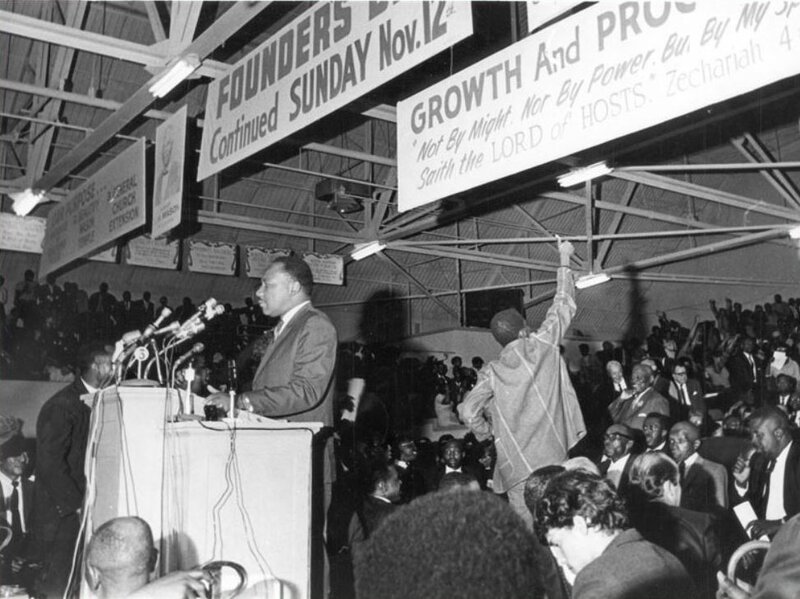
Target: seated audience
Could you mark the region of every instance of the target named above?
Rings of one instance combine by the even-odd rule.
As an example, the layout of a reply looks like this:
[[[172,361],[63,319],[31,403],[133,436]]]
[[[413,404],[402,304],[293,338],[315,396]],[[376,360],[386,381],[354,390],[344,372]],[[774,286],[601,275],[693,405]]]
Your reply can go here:
[[[767,395],[767,402],[771,405],[779,406],[791,416],[794,416],[800,407],[800,394],[796,390],[797,380],[791,376],[786,374],[779,374],[775,379],[775,390]]]
[[[724,466],[703,458],[696,452],[700,446],[700,433],[696,426],[688,422],[679,422],[672,427],[669,436],[670,454],[678,465],[680,483],[682,491],[680,506],[687,509],[709,513],[715,512],[717,508],[728,508],[728,477]]]
[[[419,498],[390,516],[369,540],[356,549],[354,554],[356,598],[365,599],[483,599],[490,597],[502,597],[506,599],[535,599],[542,596],[535,590],[541,588],[533,535],[509,506],[489,493],[461,493],[435,493]]]
[[[563,567],[570,569],[575,576],[572,599],[632,599],[637,598],[660,599],[690,598],[697,595],[687,571],[676,557],[664,549],[644,539],[639,532],[630,527],[627,510],[609,482],[599,477],[579,470],[561,473],[550,481],[536,509],[537,523]]]
[[[677,557],[690,575],[701,597],[713,599],[716,588],[716,572],[721,564],[720,542],[711,515],[678,507],[680,503],[681,489],[678,478],[678,467],[674,461],[661,451],[639,455],[634,459],[631,471],[631,484],[638,496],[631,506],[630,512],[631,522],[645,539],[662,547]]]
[[[206,597],[210,578],[202,571],[175,572],[149,584],[150,574],[155,564],[157,553],[153,543],[152,533],[148,524],[138,517],[121,517],[107,521],[96,530],[89,543],[86,556],[86,577],[90,588],[98,599],[106,599],[130,597],[177,599],[195,596]]]
[[[677,361],[672,368],[672,378],[668,390],[669,397],[672,401],[673,412],[672,416],[674,421],[688,420],[696,418],[700,427],[707,417],[707,411],[702,389],[698,381],[688,376],[687,366]]]
[[[613,422],[623,424],[642,431],[644,421],[648,414],[652,412],[662,413],[666,416],[670,416],[670,405],[668,400],[653,388],[653,371],[646,365],[642,363],[634,365],[631,377],[633,389],[625,391],[609,405],[609,412]]]
[[[32,507],[33,483],[25,477],[28,465],[28,458],[23,437],[20,432],[21,424],[18,419],[0,415],[0,504],[3,508],[0,512],[0,538],[0,545],[10,535],[8,543],[0,552],[0,579],[6,584],[17,584],[30,588],[33,573],[27,560]]]
[[[629,473],[632,462],[632,451],[634,447],[633,429],[623,424],[613,424],[607,429],[604,439],[604,457],[598,466],[600,472],[618,491],[621,497],[625,497],[629,481]]]
[[[771,537],[775,535],[784,521],[800,512],[800,445],[793,444],[792,430],[786,413],[775,407],[767,406],[754,411],[749,424],[754,446],[758,450],[755,455],[739,457],[733,472],[739,499],[750,500],[758,519],[748,524],[748,530],[754,539],[766,534]]]

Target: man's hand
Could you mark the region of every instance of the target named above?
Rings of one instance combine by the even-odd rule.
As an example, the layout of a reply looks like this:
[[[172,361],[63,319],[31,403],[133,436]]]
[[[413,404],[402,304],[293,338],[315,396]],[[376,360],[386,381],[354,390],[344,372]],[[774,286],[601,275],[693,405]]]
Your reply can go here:
[[[230,404],[231,402],[229,393],[223,392],[218,392],[210,395],[204,400],[204,405],[208,405],[212,404],[216,406],[221,415],[227,415],[230,408]]]
[[[574,246],[570,241],[566,240],[562,240],[558,237],[558,247],[560,255],[560,263],[562,267],[569,267],[571,258],[574,253]]]
[[[752,454],[748,454],[744,455],[739,455],[733,469],[733,475],[737,484],[742,487],[747,487],[751,470],[750,461]]]
[[[738,587],[735,583],[725,576],[722,572],[717,572],[717,578],[719,585],[716,595],[716,599],[750,599],[750,594]]]
[[[778,531],[781,527],[783,523],[781,520],[755,520],[747,525],[747,529],[753,539],[759,539],[761,536],[766,535],[771,539]]]
[[[147,599],[191,599],[197,597],[206,597],[212,581],[207,573],[200,569],[196,570],[173,572],[146,585],[128,596],[132,599],[136,598]]]

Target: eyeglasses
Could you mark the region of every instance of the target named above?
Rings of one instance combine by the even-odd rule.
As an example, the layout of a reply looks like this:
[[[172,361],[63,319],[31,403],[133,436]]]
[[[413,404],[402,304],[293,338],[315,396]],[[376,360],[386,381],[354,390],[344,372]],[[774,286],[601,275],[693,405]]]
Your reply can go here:
[[[607,440],[617,440],[622,439],[629,440],[629,437],[626,436],[620,433],[610,433],[604,435],[604,439]]]
[[[687,371],[674,371],[673,374],[675,376],[687,376]]]

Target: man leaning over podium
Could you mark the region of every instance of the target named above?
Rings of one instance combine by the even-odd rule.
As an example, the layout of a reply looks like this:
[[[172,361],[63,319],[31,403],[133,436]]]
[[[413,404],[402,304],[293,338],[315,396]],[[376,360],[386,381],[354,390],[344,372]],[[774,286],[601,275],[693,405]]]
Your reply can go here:
[[[330,501],[332,483],[335,477],[335,469],[332,438],[334,385],[333,380],[337,348],[337,334],[333,325],[325,314],[313,307],[310,300],[313,284],[311,268],[298,256],[277,257],[267,269],[256,294],[261,308],[265,315],[280,318],[274,330],[274,337],[268,345],[253,378],[251,390],[236,394],[236,408],[271,418],[286,419],[292,422],[321,422],[324,428],[315,436],[313,449],[312,522],[312,564],[320,564],[325,515]],[[226,393],[215,393],[206,400],[224,411],[229,407],[230,399]]]

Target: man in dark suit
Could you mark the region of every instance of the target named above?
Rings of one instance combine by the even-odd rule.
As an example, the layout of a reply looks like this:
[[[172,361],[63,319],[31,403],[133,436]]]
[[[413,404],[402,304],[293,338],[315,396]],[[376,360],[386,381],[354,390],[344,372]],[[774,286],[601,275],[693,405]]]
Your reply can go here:
[[[646,447],[646,452],[661,452],[669,455],[668,440],[669,432],[671,424],[669,417],[657,412],[654,412],[647,415],[644,422],[643,429]]]
[[[371,472],[370,491],[360,507],[358,508],[351,521],[349,535],[351,545],[356,542],[365,541],[378,528],[384,519],[396,509],[396,504],[401,498],[402,483],[396,467],[390,464],[381,464]]]
[[[672,367],[672,381],[669,386],[668,394],[672,402],[673,413],[672,417],[675,422],[686,420],[691,420],[701,425],[706,421],[707,415],[706,405],[701,386],[697,380],[689,378],[686,366],[677,361]]]
[[[634,448],[634,431],[629,427],[623,424],[613,424],[607,430],[604,437],[604,457],[598,466],[601,475],[611,482],[617,490],[618,494],[624,499],[627,498],[629,483],[629,475],[633,459],[632,452]]]
[[[83,346],[78,353],[78,364],[80,375],[73,383],[58,392],[43,405],[37,420],[35,498],[34,496],[33,530],[34,556],[43,562],[42,576],[37,583],[37,591],[49,597],[61,597],[68,583],[74,548],[78,538],[86,482],[84,474],[84,461],[89,432],[90,408],[81,399],[82,395],[96,392],[106,385],[112,374],[111,357],[102,345]]]
[[[639,363],[633,367],[631,378],[633,389],[624,392],[610,404],[608,409],[613,422],[623,424],[642,431],[644,420],[650,412],[657,412],[670,416],[669,400],[662,395],[653,388],[653,373],[650,367],[643,363]]]
[[[679,422],[671,428],[669,438],[670,454],[678,465],[681,488],[682,489],[680,507],[707,513],[716,513],[720,508],[728,509],[728,483],[727,472],[723,466],[703,458],[696,452],[700,446],[700,435],[698,427],[688,422]]]
[[[695,588],[686,570],[677,558],[666,550],[646,540],[634,529],[630,528],[628,515],[623,500],[618,497],[610,483],[598,476],[581,470],[566,471],[552,479],[537,507],[537,523],[558,559],[575,575],[572,597],[577,598],[627,599],[645,597],[653,599],[695,596]]]
[[[20,421],[15,418],[0,416],[0,508],[0,528],[4,529],[0,535],[0,540],[5,540],[6,534],[11,533],[10,541],[0,553],[0,579],[6,584],[19,584],[27,587],[29,582],[25,575],[30,571],[25,568],[25,560],[28,554],[28,544],[33,502],[33,483],[25,477],[28,464],[28,457],[20,430]]]
[[[293,422],[321,422],[323,426],[313,439],[312,496],[312,563],[322,564],[324,543],[324,519],[330,502],[332,482],[336,479],[333,446],[333,413],[334,377],[338,339],[336,330],[327,316],[312,305],[311,298],[313,279],[310,267],[298,256],[292,255],[275,258],[263,275],[261,285],[256,293],[261,309],[266,316],[279,318],[272,341],[268,344],[257,368],[250,389],[236,395],[236,408],[273,418],[283,418]],[[206,403],[213,403],[224,411],[229,405],[229,396],[223,392],[210,395]]]
[[[417,497],[426,493],[427,489],[423,470],[418,466],[418,451],[414,440],[408,437],[400,437],[395,444],[397,458],[393,461],[401,480],[401,503],[407,503]]]
[[[766,406],[754,411],[749,422],[754,446],[759,452],[749,458],[741,455],[734,468],[734,476],[739,497],[750,501],[758,518],[747,527],[754,539],[764,534],[771,537],[777,532],[783,522],[800,512],[800,446],[792,440],[790,423],[785,413],[777,407]]]
[[[729,358],[726,365],[729,372],[731,388],[735,401],[742,401],[749,405],[757,404],[760,400],[760,389],[761,373],[754,354],[754,339],[745,336],[740,343],[740,349]]]
[[[442,446],[440,455],[441,461],[434,473],[433,480],[429,483],[432,490],[438,489],[441,480],[447,473],[462,473],[471,475],[478,481],[481,474],[474,466],[464,463],[465,454],[463,441],[460,439],[450,439]]]

